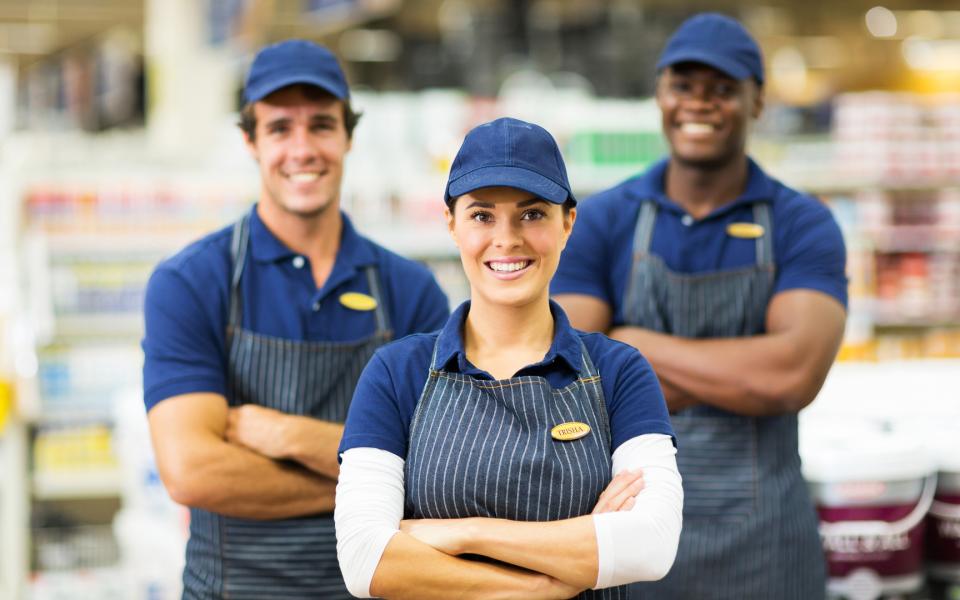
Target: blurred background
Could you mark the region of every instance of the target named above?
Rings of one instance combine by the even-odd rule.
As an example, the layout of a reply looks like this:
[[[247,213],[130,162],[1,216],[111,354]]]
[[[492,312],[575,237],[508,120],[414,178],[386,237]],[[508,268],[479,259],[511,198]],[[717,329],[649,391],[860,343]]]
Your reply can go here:
[[[820,398],[800,416],[805,471],[820,508],[833,596],[851,598],[960,598],[960,173],[960,5],[954,0],[806,0],[716,1],[635,0],[0,0],[0,599],[178,599],[187,513],[167,499],[152,461],[140,390],[143,287],[154,264],[192,239],[226,224],[256,200],[259,179],[235,125],[242,78],[258,47],[284,38],[303,37],[326,44],[342,58],[358,107],[364,113],[348,160],[343,204],[360,230],[390,248],[428,264],[455,305],[468,294],[458,258],[441,222],[443,185],[450,162],[465,132],[475,124],[505,114],[538,122],[558,137],[579,198],[636,174],[666,151],[652,94],[656,58],[667,37],[682,20],[700,10],[718,10],[741,19],[761,43],[767,65],[767,108],[753,135],[751,153],[768,171],[792,186],[815,194],[831,207],[846,236],[851,300],[845,343]],[[831,507],[900,508],[870,517],[873,528],[831,528]]]

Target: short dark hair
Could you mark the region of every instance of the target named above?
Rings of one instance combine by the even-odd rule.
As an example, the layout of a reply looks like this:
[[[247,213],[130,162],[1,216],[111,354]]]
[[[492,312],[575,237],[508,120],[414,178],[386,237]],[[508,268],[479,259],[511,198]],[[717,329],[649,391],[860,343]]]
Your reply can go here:
[[[564,214],[568,214],[577,205],[576,201],[569,197],[562,203],[562,207]],[[451,197],[447,204],[448,209],[452,212],[454,211],[455,205],[459,197]]]
[[[244,104],[239,113],[238,127],[244,132],[250,141],[254,141],[257,122],[253,103],[248,102]],[[348,138],[352,140],[352,134],[363,113],[354,110],[348,98],[341,101],[343,109],[343,119]],[[295,84],[287,87],[294,87],[299,88],[304,96],[309,100],[316,100],[336,97],[319,87],[307,84]]]

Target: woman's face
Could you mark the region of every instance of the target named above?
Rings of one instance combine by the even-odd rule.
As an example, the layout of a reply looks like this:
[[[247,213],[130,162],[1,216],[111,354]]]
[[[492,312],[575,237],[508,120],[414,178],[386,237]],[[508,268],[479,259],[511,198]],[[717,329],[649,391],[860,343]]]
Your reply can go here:
[[[482,188],[458,198],[452,211],[448,209],[446,215],[450,232],[459,249],[464,269],[471,286],[471,295],[474,302],[480,301],[509,306],[522,306],[542,299],[548,295],[548,285],[557,268],[560,256],[572,230],[576,215],[575,208],[565,214],[562,206],[541,199],[526,191],[508,187]]]

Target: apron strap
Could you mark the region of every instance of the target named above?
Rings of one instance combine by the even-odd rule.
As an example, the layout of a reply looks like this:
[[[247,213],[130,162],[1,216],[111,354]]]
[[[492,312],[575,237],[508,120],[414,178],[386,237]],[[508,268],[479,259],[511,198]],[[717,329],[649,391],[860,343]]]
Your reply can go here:
[[[658,209],[655,201],[650,200],[646,200],[642,202],[640,211],[636,226],[633,247],[634,257],[647,254],[649,253],[653,229],[656,221],[656,217]]]
[[[590,356],[584,343],[581,338],[580,343],[583,368],[580,378],[587,379],[599,376],[599,374]]]
[[[379,271],[376,265],[369,265],[364,268],[368,283],[370,294],[376,302],[375,315],[377,327],[377,333],[383,334],[390,331],[390,326],[389,317],[383,299],[379,278]]]
[[[770,213],[770,206],[768,202],[756,202],[753,206],[754,221],[763,227],[764,234],[756,238],[756,255],[757,265],[762,267],[775,266],[772,221]]]
[[[228,334],[235,328],[239,328],[242,323],[242,297],[240,287],[241,276],[244,268],[249,238],[249,213],[234,224],[231,245],[231,262],[233,266],[233,271],[231,280],[230,303],[228,326]]]

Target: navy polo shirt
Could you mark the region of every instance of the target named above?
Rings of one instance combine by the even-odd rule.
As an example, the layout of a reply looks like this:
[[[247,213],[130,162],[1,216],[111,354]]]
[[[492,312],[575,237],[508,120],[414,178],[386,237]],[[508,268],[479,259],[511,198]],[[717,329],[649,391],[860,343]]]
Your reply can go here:
[[[338,297],[347,292],[370,293],[364,267],[377,265],[387,314],[395,339],[416,332],[434,331],[443,326],[449,314],[448,301],[427,267],[399,256],[360,236],[344,214],[341,241],[332,271],[321,289],[316,288],[308,258],[290,250],[268,230],[253,207],[249,224],[250,238],[241,282],[243,327],[258,334],[291,340],[347,342],[367,338],[376,331],[375,311],[355,311],[341,304]],[[233,225],[200,239],[156,266],[146,288],[143,385],[147,410],[167,397],[196,392],[211,392],[225,395],[228,350],[226,340],[232,270],[230,253]]]
[[[753,204],[760,201],[770,203],[776,271],[774,293],[800,288],[815,290],[831,296],[846,307],[847,300],[846,255],[842,234],[829,209],[815,198],[792,189],[765,174],[757,164],[750,159],[747,185],[742,196],[696,221],[664,193],[665,177],[668,162],[665,158],[640,176],[586,199],[580,203],[574,229],[561,258],[558,270],[551,283],[551,294],[586,294],[603,300],[613,309],[613,325],[623,325],[623,303],[632,265],[633,240],[642,201],[654,200],[659,208],[651,242],[651,253],[660,257],[671,270],[684,274],[702,274],[732,270],[756,264],[756,240],[732,237],[726,231],[729,223],[754,222]]]
[[[412,417],[428,377],[434,345],[439,341],[437,357],[443,371],[468,375],[477,379],[494,380],[490,374],[472,365],[466,358],[462,330],[470,305],[469,301],[462,304],[451,316],[442,330],[434,333],[413,335],[377,349],[359,379],[349,411],[339,453],[357,447],[371,447],[387,451],[406,459]],[[572,328],[563,310],[551,301],[555,330],[553,343],[542,361],[522,368],[514,376],[543,376],[555,390],[573,383],[582,370],[581,339],[599,375],[612,433],[612,450],[633,437],[653,433],[674,435],[660,385],[650,365],[636,349],[597,333],[584,333]]]

